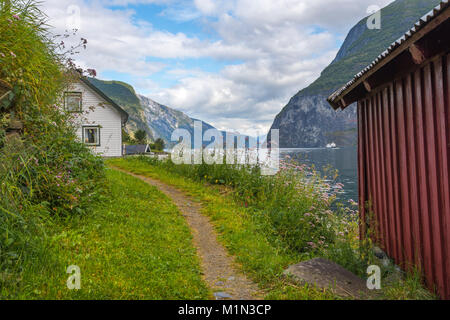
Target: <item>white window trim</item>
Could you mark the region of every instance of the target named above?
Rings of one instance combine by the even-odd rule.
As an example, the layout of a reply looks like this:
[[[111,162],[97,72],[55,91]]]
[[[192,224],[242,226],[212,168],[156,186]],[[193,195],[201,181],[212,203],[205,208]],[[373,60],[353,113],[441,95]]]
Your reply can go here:
[[[101,136],[100,131],[101,127],[98,125],[83,125],[82,128],[82,142],[88,146],[100,146],[101,144]],[[89,143],[85,142],[85,129],[97,129],[97,138],[98,142],[96,143]]]
[[[64,106],[65,110],[71,113],[81,113],[83,110],[83,93],[78,91],[69,91],[64,93]],[[67,101],[67,97],[71,95],[75,95],[80,96],[79,109],[75,111],[69,110],[68,111]]]

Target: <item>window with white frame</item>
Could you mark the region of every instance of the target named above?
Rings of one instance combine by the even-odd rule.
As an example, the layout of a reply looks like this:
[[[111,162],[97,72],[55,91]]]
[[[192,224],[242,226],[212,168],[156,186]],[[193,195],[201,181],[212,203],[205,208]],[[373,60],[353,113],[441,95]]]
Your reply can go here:
[[[67,111],[76,113],[81,112],[82,112],[82,93],[80,92],[66,92],[64,96],[65,108]]]
[[[83,136],[83,141],[86,145],[93,146],[100,146],[100,127],[98,126],[83,126],[82,130]]]

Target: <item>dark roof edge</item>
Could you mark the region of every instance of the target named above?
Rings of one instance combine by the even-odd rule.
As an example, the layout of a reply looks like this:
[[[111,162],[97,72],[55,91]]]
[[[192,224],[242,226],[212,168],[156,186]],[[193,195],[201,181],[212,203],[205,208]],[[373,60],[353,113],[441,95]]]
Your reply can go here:
[[[80,80],[90,88],[96,93],[99,95],[110,104],[120,113],[123,115],[122,120],[122,124],[124,124],[128,121],[129,115],[129,114],[110,98],[102,91],[88,80],[85,76],[80,76]]]
[[[352,80],[329,96],[327,100],[334,109],[345,108],[350,104],[341,105],[340,103],[341,99],[351,91],[364,80],[363,77],[380,65],[389,57],[398,51],[398,54],[404,51],[404,50],[399,51],[399,48],[406,43],[418,32],[443,13],[445,10],[450,8],[449,4],[449,0],[442,0],[441,3],[426,14],[409,30],[404,35],[394,42],[370,64],[360,72],[354,76]]]

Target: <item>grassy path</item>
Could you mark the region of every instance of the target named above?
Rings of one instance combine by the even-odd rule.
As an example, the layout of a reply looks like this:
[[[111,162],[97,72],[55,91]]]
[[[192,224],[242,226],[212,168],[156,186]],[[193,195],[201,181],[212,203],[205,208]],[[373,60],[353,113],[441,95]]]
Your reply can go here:
[[[265,299],[319,300],[328,299],[338,299],[331,292],[306,285],[299,285],[282,275],[283,271],[290,265],[308,258],[287,250],[281,243],[271,238],[266,231],[266,227],[253,218],[256,214],[249,208],[245,208],[234,201],[232,197],[227,195],[226,190],[196,182],[158,167],[150,165],[132,157],[131,159],[118,159],[108,160],[108,164],[138,175],[157,180],[182,191],[192,199],[201,204],[201,213],[210,219],[216,233],[218,241],[234,258],[243,273],[260,288],[265,292]]]
[[[209,218],[217,235],[218,240],[234,258],[243,273],[265,293],[265,299],[300,300],[310,300],[341,299],[328,290],[320,289],[314,286],[306,285],[300,285],[291,279],[283,275],[283,271],[290,265],[316,257],[305,253],[300,253],[288,249],[285,244],[273,233],[271,226],[264,217],[264,210],[248,207],[238,201],[229,188],[208,184],[203,181],[195,181],[167,169],[163,163],[153,163],[147,159],[134,158],[108,160],[108,165],[113,165],[138,175],[162,182],[179,190],[201,204],[201,213]],[[415,274],[406,275],[405,277],[396,274],[391,277],[384,277],[383,282],[383,289],[377,299],[433,299],[436,298],[422,287],[419,276]]]
[[[171,200],[157,189],[138,179],[114,170],[108,170],[107,175],[111,185],[111,192],[92,214],[58,220],[47,227],[50,239],[48,246],[37,252],[33,259],[25,262],[24,271],[18,285],[0,288],[0,296],[11,299],[207,299],[212,297],[203,280],[196,250],[193,245],[191,232],[185,220]],[[81,270],[81,290],[69,290],[65,284],[69,275],[65,271],[69,265],[78,265]]]
[[[237,272],[234,259],[230,257],[225,249],[217,240],[217,235],[207,216],[201,214],[201,205],[185,195],[184,193],[160,181],[143,176],[137,175],[116,167],[111,167],[133,176],[142,180],[151,185],[155,186],[170,198],[177,206],[187,221],[192,231],[195,245],[201,260],[201,264],[205,279],[208,285],[213,291],[216,299],[253,300],[262,295],[258,291],[257,285],[250,281],[241,273]]]

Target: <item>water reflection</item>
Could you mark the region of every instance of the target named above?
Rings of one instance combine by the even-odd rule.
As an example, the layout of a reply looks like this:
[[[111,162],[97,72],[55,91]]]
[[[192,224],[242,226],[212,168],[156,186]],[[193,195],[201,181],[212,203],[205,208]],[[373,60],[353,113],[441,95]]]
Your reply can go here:
[[[337,182],[344,184],[344,190],[339,194],[338,199],[345,202],[351,199],[358,201],[357,165],[357,147],[346,147],[344,148],[329,149],[327,148],[303,149],[280,149],[280,157],[283,159],[288,155],[294,160],[300,163],[310,165],[315,165],[316,169],[324,173],[324,168],[330,166],[338,170],[338,177]]]

